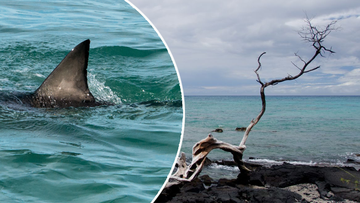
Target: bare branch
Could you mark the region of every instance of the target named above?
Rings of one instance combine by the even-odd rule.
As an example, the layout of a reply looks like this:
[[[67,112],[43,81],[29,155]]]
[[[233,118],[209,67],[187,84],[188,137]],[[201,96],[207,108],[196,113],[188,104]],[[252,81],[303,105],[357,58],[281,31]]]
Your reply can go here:
[[[260,60],[263,55],[267,53],[265,52],[263,52],[258,58],[258,67],[255,71],[255,72],[257,76],[257,82],[259,82],[262,86],[263,84],[263,83],[260,78],[259,74],[257,73],[261,67],[261,63]]]
[[[309,72],[314,71],[320,68],[320,66],[318,66],[314,68],[309,70],[304,71],[304,73],[308,73]]]
[[[300,57],[297,53],[293,54],[298,57],[305,65],[306,63],[306,61]]]
[[[290,62],[298,69],[301,70],[301,68],[297,66],[294,62]]]
[[[339,29],[333,25],[335,25],[337,21],[333,21],[328,24],[323,30],[319,30],[317,27],[313,26],[310,19],[306,17],[305,21],[307,25],[305,29],[304,27],[301,32],[300,30],[298,33],[301,37],[304,40],[310,42],[315,49],[319,50],[319,53],[322,57],[325,52],[334,53],[336,53],[330,49],[325,48],[322,44],[327,36],[333,31]]]
[[[329,24],[328,24],[324,30],[320,30],[316,27],[312,25],[309,19],[306,19],[307,27],[306,32],[301,32],[299,33],[302,38],[312,43],[313,47],[315,48],[315,52],[311,58],[307,61],[306,61],[296,53],[294,54],[305,64],[301,68],[293,63],[293,65],[299,69],[299,73],[294,76],[290,75],[290,74],[286,77],[279,79],[275,79],[268,82],[264,83],[260,80],[260,76],[258,72],[261,68],[261,64],[260,59],[266,52],[259,55],[258,60],[258,68],[254,71],[258,79],[257,81],[261,84],[260,90],[260,94],[262,102],[262,108],[259,114],[255,120],[252,120],[244,134],[243,138],[239,146],[245,148],[245,143],[248,137],[250,131],[258,122],[260,120],[266,109],[265,88],[269,86],[273,86],[285,81],[294,80],[298,78],[304,74],[304,73],[308,73],[316,70],[320,68],[320,66],[311,69],[307,69],[309,65],[318,55],[322,56],[322,52],[336,53],[330,49],[326,48],[322,43],[325,39],[331,32],[331,31],[335,30],[334,25],[337,21],[333,21]]]
[[[259,55],[258,60],[258,68],[254,71],[257,76],[258,80],[257,80],[261,85],[260,92],[262,103],[262,108],[260,112],[256,118],[252,120],[247,128],[241,141],[239,145],[239,147],[243,148],[244,151],[246,148],[245,143],[252,128],[256,125],[263,115],[266,109],[266,103],[264,91],[265,91],[266,84],[263,83],[260,78],[258,71],[260,70],[261,66],[261,61],[260,63],[261,57],[267,52],[263,52],[263,53]]]

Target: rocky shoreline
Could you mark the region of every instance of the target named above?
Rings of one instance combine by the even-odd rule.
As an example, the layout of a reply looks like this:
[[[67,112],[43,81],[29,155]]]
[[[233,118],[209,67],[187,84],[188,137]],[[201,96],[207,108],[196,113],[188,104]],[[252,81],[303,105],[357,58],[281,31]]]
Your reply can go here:
[[[360,170],[350,167],[331,167],[300,165],[295,165],[284,163],[281,165],[274,165],[270,167],[246,163],[249,168],[253,170],[246,174],[239,174],[236,179],[220,179],[215,181],[207,175],[200,176],[192,181],[171,186],[164,189],[155,202],[156,203],[168,202],[175,203],[180,202],[185,203],[214,202],[282,202],[360,202]],[[218,164],[233,165],[230,161]]]

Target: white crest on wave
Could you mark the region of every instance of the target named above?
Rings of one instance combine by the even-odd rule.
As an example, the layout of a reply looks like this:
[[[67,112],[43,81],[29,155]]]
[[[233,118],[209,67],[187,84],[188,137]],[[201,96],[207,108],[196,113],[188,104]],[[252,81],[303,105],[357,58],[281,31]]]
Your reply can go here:
[[[121,98],[120,98],[107,86],[105,86],[105,82],[101,82],[97,80],[96,81],[95,75],[88,73],[88,82],[89,88],[95,98],[100,100],[102,101],[111,102],[117,104],[121,104]]]

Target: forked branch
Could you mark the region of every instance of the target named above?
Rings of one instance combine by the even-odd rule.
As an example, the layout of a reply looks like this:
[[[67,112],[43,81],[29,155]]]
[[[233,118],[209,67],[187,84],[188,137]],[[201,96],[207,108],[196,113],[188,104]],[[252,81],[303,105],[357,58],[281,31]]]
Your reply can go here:
[[[337,21],[333,21],[329,24],[328,24],[324,30],[320,30],[316,27],[312,25],[309,19],[306,19],[307,27],[306,31],[299,32],[299,35],[305,40],[311,42],[315,50],[313,55],[307,62],[296,53],[295,54],[303,63],[302,68],[293,63],[293,65],[299,69],[299,73],[294,76],[289,75],[286,77],[279,79],[275,79],[265,83],[262,81],[258,72],[261,68],[261,61],[260,63],[261,57],[267,52],[263,52],[258,58],[258,67],[255,71],[257,78],[257,82],[261,85],[260,90],[260,94],[262,102],[262,107],[261,111],[254,121],[253,119],[244,134],[243,138],[239,146],[245,148],[245,143],[252,127],[256,125],[263,115],[266,109],[265,88],[269,86],[277,85],[277,84],[285,81],[294,80],[298,78],[304,74],[314,71],[320,68],[320,65],[313,68],[308,69],[311,62],[320,55],[321,57],[323,52],[336,53],[332,49],[328,49],[322,44],[325,39],[331,32],[331,31],[335,30],[334,25]]]

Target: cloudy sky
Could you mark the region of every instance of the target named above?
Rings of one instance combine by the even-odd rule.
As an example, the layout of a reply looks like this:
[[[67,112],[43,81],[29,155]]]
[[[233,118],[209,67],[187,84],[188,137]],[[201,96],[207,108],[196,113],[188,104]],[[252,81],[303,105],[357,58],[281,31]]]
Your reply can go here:
[[[130,0],[155,26],[164,38],[174,57],[180,74],[185,95],[258,95],[259,85],[256,81],[256,76],[253,71],[257,68],[257,57],[266,50],[267,54],[262,59],[263,68],[260,73],[264,81],[296,74],[298,70],[291,62],[302,65],[294,53],[307,60],[314,53],[314,49],[300,38],[297,32],[306,25],[304,19],[307,15],[315,26],[323,27],[333,20],[337,20],[336,26],[340,28],[331,33],[323,44],[337,53],[316,60],[312,66],[322,65],[316,72],[310,73],[295,81],[286,82],[267,89],[267,95],[360,95],[360,2],[356,0],[303,0],[299,1],[289,0],[256,0],[228,0],[224,1],[206,0]]]

